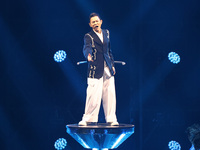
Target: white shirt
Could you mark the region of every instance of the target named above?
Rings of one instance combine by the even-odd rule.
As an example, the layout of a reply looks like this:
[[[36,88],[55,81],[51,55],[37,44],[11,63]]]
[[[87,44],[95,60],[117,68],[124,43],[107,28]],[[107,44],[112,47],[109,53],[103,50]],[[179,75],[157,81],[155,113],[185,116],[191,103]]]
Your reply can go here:
[[[97,35],[100,39],[103,44],[103,32],[101,30],[101,33],[99,33],[94,30],[93,30]]]

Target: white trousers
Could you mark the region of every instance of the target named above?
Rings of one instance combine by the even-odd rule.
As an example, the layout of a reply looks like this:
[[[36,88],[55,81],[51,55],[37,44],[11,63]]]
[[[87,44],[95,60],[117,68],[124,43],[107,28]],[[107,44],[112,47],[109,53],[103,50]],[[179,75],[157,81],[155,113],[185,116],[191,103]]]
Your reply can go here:
[[[105,117],[106,122],[115,122],[117,121],[116,114],[116,100],[115,85],[114,76],[111,76],[108,67],[105,67],[103,77],[99,79],[89,78],[87,80],[88,85],[87,90],[87,94],[85,108],[85,112],[83,116],[82,120],[88,122],[98,122],[98,117],[101,104],[101,100],[102,100]]]

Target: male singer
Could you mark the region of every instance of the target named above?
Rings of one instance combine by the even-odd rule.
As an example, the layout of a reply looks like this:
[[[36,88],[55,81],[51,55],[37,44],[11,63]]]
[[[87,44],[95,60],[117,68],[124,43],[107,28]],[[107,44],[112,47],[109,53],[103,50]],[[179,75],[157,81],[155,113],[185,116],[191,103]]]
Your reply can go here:
[[[109,30],[101,29],[102,21],[100,17],[97,13],[91,13],[89,17],[89,26],[93,29],[89,33],[85,34],[84,38],[84,42],[83,53],[88,62],[87,83],[88,83],[86,101],[85,108],[85,112],[82,119],[79,123],[80,126],[85,126],[92,122],[93,123],[98,123],[98,116],[101,104],[101,100],[102,100],[105,117],[106,122],[112,126],[119,125],[117,121],[116,114],[116,101],[115,84],[114,77],[115,73],[114,61],[110,46],[110,41]]]

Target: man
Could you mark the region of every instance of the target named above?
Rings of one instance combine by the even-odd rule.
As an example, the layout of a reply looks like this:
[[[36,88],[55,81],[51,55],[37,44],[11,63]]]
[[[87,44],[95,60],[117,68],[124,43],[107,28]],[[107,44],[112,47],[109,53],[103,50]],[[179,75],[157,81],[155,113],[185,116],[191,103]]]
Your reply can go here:
[[[117,121],[116,114],[116,98],[114,78],[115,72],[114,61],[110,47],[110,42],[109,31],[101,29],[102,21],[99,15],[95,13],[91,13],[89,19],[90,19],[89,26],[93,29],[89,33],[85,34],[84,38],[84,42],[83,53],[88,62],[87,83],[88,83],[85,110],[85,112],[79,124],[80,125],[84,126],[91,122],[96,123],[98,122],[98,116],[101,103],[101,99],[102,99],[105,118],[106,122],[112,125],[119,125]]]

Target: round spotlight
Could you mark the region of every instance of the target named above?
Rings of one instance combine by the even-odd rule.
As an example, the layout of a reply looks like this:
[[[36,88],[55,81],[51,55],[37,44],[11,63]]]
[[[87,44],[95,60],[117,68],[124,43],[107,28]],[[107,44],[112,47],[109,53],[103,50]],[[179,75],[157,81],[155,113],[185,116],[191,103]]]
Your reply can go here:
[[[58,141],[57,139],[54,145],[55,149],[59,150],[63,150],[67,145],[67,141],[63,138],[59,138]]]
[[[170,141],[168,145],[169,149],[172,150],[181,150],[181,147],[179,143],[175,141]]]
[[[57,51],[54,55],[54,59],[56,62],[60,62],[64,61],[67,55],[65,51],[64,50],[61,50]]]
[[[180,57],[177,53],[173,52],[171,52],[168,54],[168,58],[170,61],[171,62],[175,64],[178,64],[180,61]]]

